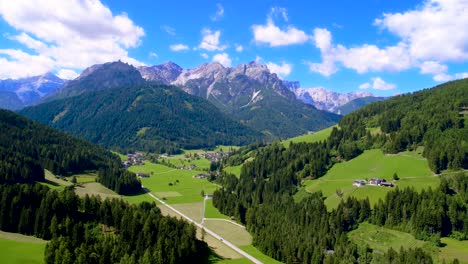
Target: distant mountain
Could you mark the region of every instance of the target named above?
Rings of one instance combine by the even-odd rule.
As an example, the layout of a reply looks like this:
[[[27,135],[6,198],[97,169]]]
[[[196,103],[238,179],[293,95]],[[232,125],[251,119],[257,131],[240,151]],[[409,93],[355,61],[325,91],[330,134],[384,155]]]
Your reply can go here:
[[[210,103],[203,99],[190,95],[175,87],[163,86],[150,83],[144,83],[88,92],[73,97],[62,99],[23,109],[20,113],[49,126],[66,131],[94,142],[119,151],[139,150],[143,151],[175,153],[181,148],[197,148],[212,147],[219,144],[230,145],[241,145],[261,140],[263,135],[229,118]],[[76,87],[84,90],[90,79],[86,79],[81,88],[76,82]]]
[[[354,99],[343,105],[339,106],[336,108],[336,112],[343,115],[346,115],[363,107],[369,104],[376,102],[382,101],[386,99],[385,97],[379,97],[370,96],[366,97],[363,97]]]
[[[147,79],[164,83],[170,83],[179,87],[187,93],[207,99],[220,109],[242,123],[270,135],[272,138],[283,137],[290,137],[329,126],[339,121],[339,116],[318,110],[297,100],[295,95],[288,87],[293,84],[286,85],[277,75],[270,72],[267,66],[254,62],[243,64],[230,68],[215,62],[201,65],[193,69],[185,69],[180,72],[180,67],[172,63],[167,63],[162,65],[150,67],[140,67],[139,72]]]
[[[51,73],[45,73],[47,74],[27,78],[23,78],[15,80],[12,79],[0,80],[0,108],[13,110],[17,110],[36,103],[46,96],[55,91],[67,81],[62,79]]]
[[[337,93],[320,87],[316,88],[300,88],[298,82],[287,82],[289,89],[294,92],[297,98],[307,104],[312,105],[319,109],[339,114],[344,115],[360,108],[372,102],[385,100],[385,98],[379,97],[375,97],[372,93],[366,92]],[[344,110],[340,108],[353,100],[360,98],[365,98],[367,99],[357,101],[345,107]]]
[[[86,92],[103,90],[117,87],[137,85],[145,82],[140,73],[131,65],[118,61],[116,62],[111,62],[103,64],[94,65],[84,70],[82,74],[77,78],[69,82],[46,99],[48,101],[79,95]]]
[[[143,78],[147,80],[159,82],[163,84],[169,85],[170,84],[177,79],[178,76],[182,73],[183,69],[178,65],[172,62],[168,62],[163,64],[149,67],[143,66],[138,68]]]

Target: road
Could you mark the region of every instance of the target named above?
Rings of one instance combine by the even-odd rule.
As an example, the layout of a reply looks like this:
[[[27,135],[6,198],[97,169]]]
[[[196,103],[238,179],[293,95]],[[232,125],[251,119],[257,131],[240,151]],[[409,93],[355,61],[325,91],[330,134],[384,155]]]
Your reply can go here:
[[[211,230],[206,228],[202,224],[198,223],[184,214],[165,202],[154,195],[146,188],[142,185],[142,189],[151,197],[183,217],[184,219],[198,227],[205,230],[206,232],[215,238],[219,240],[234,250],[254,263],[259,264],[263,264],[262,262],[252,256],[230,242],[224,239],[220,236]]]

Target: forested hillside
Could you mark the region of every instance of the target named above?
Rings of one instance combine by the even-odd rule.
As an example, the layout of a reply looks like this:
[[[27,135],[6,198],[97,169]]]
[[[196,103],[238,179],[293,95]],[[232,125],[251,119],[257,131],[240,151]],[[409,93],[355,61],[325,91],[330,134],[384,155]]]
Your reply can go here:
[[[174,218],[162,216],[159,209],[156,205],[145,202],[138,205],[130,205],[121,199],[107,200],[102,201],[99,197],[86,197],[82,200],[70,189],[58,192],[38,184],[31,185],[23,184],[4,185],[0,184],[1,201],[0,214],[0,230],[36,236],[50,241],[45,250],[45,263],[195,263],[202,263],[209,253],[205,243],[197,240],[195,236],[195,227],[187,222]]]
[[[461,80],[412,94],[398,96],[383,102],[375,103],[344,117],[325,142],[291,144],[289,148],[276,144],[256,149],[253,159],[242,150],[227,160],[225,164],[232,165],[243,164],[239,180],[234,175],[223,175],[216,180],[224,187],[215,193],[213,204],[225,214],[232,215],[245,224],[253,236],[255,245],[268,255],[285,262],[339,263],[343,261],[369,263],[374,256],[365,248],[359,248],[348,240],[346,234],[364,220],[379,225],[383,225],[414,234],[417,238],[427,240],[439,246],[441,237],[448,236],[462,240],[468,238],[468,201],[466,195],[468,175],[464,172],[443,180],[439,188],[418,193],[410,189],[391,192],[372,210],[368,200],[347,199],[331,212],[327,212],[321,193],[315,193],[297,203],[292,197],[297,191],[302,179],[313,179],[323,176],[333,164],[356,157],[365,149],[382,148],[387,152],[394,153],[402,150],[425,146],[424,154],[428,159],[431,168],[436,172],[448,168],[456,170],[468,167],[468,133],[466,125],[468,90],[468,80]],[[386,253],[376,263],[392,263],[391,258],[403,259],[409,256],[408,262],[404,261],[397,263],[432,263],[432,258],[419,249],[411,252],[400,252],[400,257],[395,257],[396,251]],[[306,245],[319,245],[314,248]]]
[[[91,141],[119,151],[135,150],[173,153],[178,151],[182,148],[195,148],[212,147],[218,145],[241,145],[261,139],[261,134],[234,121],[222,113],[211,104],[202,99],[188,94],[174,87],[146,83],[142,85],[122,87],[94,92],[90,92],[74,97],[55,101],[24,109],[21,113],[44,124],[66,131]]]
[[[119,158],[103,148],[37,123],[7,110],[0,110],[0,152],[0,183],[30,183],[44,180],[44,168],[58,175],[69,175],[91,170],[101,169],[99,177],[105,184],[104,179],[112,178],[114,182],[119,182],[119,189],[109,184],[104,185],[121,193],[130,193],[139,191],[141,187],[134,174],[122,171],[120,174],[106,173],[105,169],[116,171],[121,171]]]

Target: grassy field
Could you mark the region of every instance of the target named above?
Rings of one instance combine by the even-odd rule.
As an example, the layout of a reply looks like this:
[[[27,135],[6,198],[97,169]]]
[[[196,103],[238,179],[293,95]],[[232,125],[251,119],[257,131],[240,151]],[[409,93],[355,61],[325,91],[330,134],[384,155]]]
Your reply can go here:
[[[233,174],[239,178],[240,177],[242,165],[236,165],[238,166],[225,167],[224,170],[225,172]]]
[[[372,249],[380,253],[384,253],[390,248],[398,250],[402,247],[406,249],[417,247],[426,248],[432,253],[436,253],[436,248],[431,246],[429,243],[424,241],[415,239],[413,235],[395,230],[377,226],[372,224],[366,223],[361,223],[359,228],[348,233],[348,237],[357,244],[366,244]]]
[[[1,263],[9,264],[36,263],[44,263],[44,252],[47,241],[30,236],[26,236],[19,234],[0,231],[0,249]]]
[[[87,182],[89,183],[84,183],[76,186],[75,188],[75,192],[78,196],[83,197],[87,195],[91,196],[94,195],[99,195],[102,199],[109,198],[118,198],[122,197],[113,191],[96,182]]]
[[[227,216],[219,212],[219,210],[213,206],[213,201],[212,199],[208,199],[205,203],[205,218],[212,218],[225,219],[229,220],[230,218]]]
[[[274,260],[276,259],[270,258],[270,257],[263,254],[262,252],[252,245],[249,245],[245,246],[240,246],[240,248],[249,254],[266,264],[266,263],[271,264],[280,264],[281,262]]]
[[[305,142],[309,143],[321,141],[325,140],[330,135],[333,128],[334,127],[330,127],[316,132],[315,133],[307,134],[291,138],[282,142],[285,147],[289,146],[291,142],[296,143],[301,142]]]
[[[235,224],[225,221],[221,220],[217,220],[205,219],[204,224],[207,228],[213,231],[228,241],[232,243],[237,246],[244,246],[252,244],[252,237],[249,232],[245,230],[246,229]]]
[[[400,179],[394,184],[400,188],[411,186],[418,190],[425,188],[438,186],[439,182],[439,178],[434,176],[427,166],[427,161],[417,152],[402,152],[396,155],[384,155],[382,151],[374,149],[366,151],[358,157],[346,162],[336,164],[328,171],[326,175],[318,179],[305,181],[302,188],[296,195],[296,200],[306,196],[307,192],[321,191],[326,198],[325,202],[329,208],[335,208],[338,204],[340,200],[336,193],[337,189],[341,190],[344,198],[351,196],[362,198],[368,197],[372,205],[387,194],[385,193],[393,189],[367,185],[359,188],[352,186],[354,180],[358,179],[383,178],[388,181],[392,180],[393,173],[397,173]]]
[[[182,170],[171,168],[166,166],[145,161],[145,165],[139,166],[132,166],[128,169],[133,172],[139,172],[149,174],[150,177],[141,179],[142,184],[154,194],[160,198],[165,198],[167,202],[171,204],[188,203],[202,202],[203,198],[201,194],[202,190],[203,190],[205,194],[212,194],[218,187],[210,182],[206,179],[199,179],[192,177],[199,173],[199,171]],[[139,199],[137,195],[132,197],[132,199]]]
[[[367,223],[361,223],[359,228],[348,233],[348,237],[357,244],[366,244],[378,253],[386,252],[390,248],[398,250],[402,247],[406,249],[411,248],[420,247],[433,256],[434,259],[440,263],[442,263],[444,259],[447,261],[452,261],[455,257],[462,263],[468,263],[468,241],[460,241],[449,238],[442,238],[441,240],[444,246],[439,248],[432,245],[428,242],[415,239],[413,235],[403,232],[383,227],[379,227],[375,225]]]
[[[454,239],[448,238],[442,238],[441,240],[444,245],[445,243],[445,247],[440,248],[439,259],[442,262],[443,259],[450,260],[457,258],[460,262],[461,263],[468,264],[468,241],[459,241]]]

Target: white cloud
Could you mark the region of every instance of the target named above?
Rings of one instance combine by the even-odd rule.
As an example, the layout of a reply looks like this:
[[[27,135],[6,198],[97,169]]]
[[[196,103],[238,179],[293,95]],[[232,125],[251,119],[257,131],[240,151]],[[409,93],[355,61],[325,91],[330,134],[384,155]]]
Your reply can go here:
[[[436,74],[445,73],[448,69],[449,68],[445,65],[443,65],[436,61],[424,61],[420,66],[420,73],[425,74]]]
[[[213,21],[217,21],[223,18],[224,14],[224,10],[223,6],[219,3],[217,3],[216,6],[217,6],[217,10],[215,14],[209,17]]]
[[[53,69],[55,64],[54,60],[49,57],[41,55],[31,55],[20,50],[10,49],[0,49],[0,79],[5,79],[10,78],[15,79],[24,77],[41,75]]]
[[[387,90],[391,90],[396,88],[396,85],[394,84],[389,83],[385,82],[382,78],[378,77],[374,77],[376,78],[371,78],[372,82],[371,83],[367,82],[359,86],[359,89],[367,89],[371,88],[377,90],[382,90],[386,91]]]
[[[176,30],[174,28],[167,25],[164,25],[160,27],[161,29],[162,30],[166,32],[167,34],[172,35],[174,35],[172,36],[176,35]]]
[[[255,62],[259,63],[263,63],[263,58],[257,55],[255,59]]]
[[[206,59],[210,58],[209,57],[209,55],[205,53],[201,53],[200,56]]]
[[[170,45],[170,49],[173,51],[177,51],[176,52],[180,51],[184,51],[189,49],[190,48],[186,45],[182,44],[173,44],[175,45]]]
[[[278,7],[275,7],[271,8],[270,14],[267,16],[272,19],[274,17],[281,16],[287,23],[288,19],[288,16],[286,8]]]
[[[150,52],[149,55],[151,57],[158,58],[158,54],[154,52]]]
[[[332,43],[331,33],[327,29],[315,28],[313,38],[314,44],[321,51],[322,62],[306,62],[312,72],[316,72],[326,76],[330,76],[339,70],[339,65],[352,69],[359,73],[390,71],[398,72],[412,68],[420,68],[420,74],[432,74],[435,81],[444,81],[452,79],[457,75],[447,75],[448,67],[444,63],[454,61],[462,62],[468,60],[468,31],[464,29],[468,27],[468,0],[428,0],[415,9],[400,13],[387,13],[381,18],[375,20],[374,24],[394,34],[400,38],[396,44],[384,47],[368,44],[351,47]]]
[[[371,86],[372,85],[368,82],[364,83],[359,86],[359,89],[369,89]]]
[[[296,44],[302,44],[306,42],[310,37],[303,31],[298,29],[291,25],[289,25],[282,29],[275,24],[272,17],[276,14],[280,14],[287,23],[288,17],[285,8],[273,8],[267,18],[266,25],[253,25],[252,28],[254,36],[254,39],[257,44],[263,44],[261,43],[269,44],[270,47],[284,46]]]
[[[224,66],[226,67],[230,67],[232,62],[232,61],[227,53],[220,53],[213,56],[213,62],[218,62]]]
[[[121,60],[136,65],[142,65],[142,63],[128,56],[127,49],[140,46],[141,38],[145,34],[143,29],[132,22],[125,13],[113,15],[111,11],[99,1],[76,1],[44,0],[38,1],[33,5],[27,0],[0,1],[0,15],[9,25],[16,29],[19,33],[11,38],[35,52],[33,53],[24,53],[20,59],[2,52],[5,56],[0,57],[3,69],[9,69],[10,74],[1,69],[0,78],[12,76],[25,77],[38,72],[41,68],[44,72],[54,70],[59,71],[63,68],[74,69],[82,69],[91,65],[110,61]],[[15,73],[19,65],[20,71]]]
[[[445,82],[453,80],[460,79],[468,78],[468,72],[463,72],[461,73],[457,73],[452,75],[445,73],[441,73],[434,75],[433,79],[438,82]]]
[[[62,79],[70,80],[74,79],[79,76],[79,74],[73,70],[67,69],[62,69],[58,71],[57,76]]]
[[[222,51],[228,47],[225,45],[221,45],[219,39],[221,32],[220,30],[214,31],[206,28],[202,30],[202,37],[203,35],[202,41],[199,46],[200,49],[204,49],[210,51],[215,51],[217,50]]]
[[[388,30],[401,38],[409,47],[409,51],[412,57],[423,60],[454,61],[463,61],[468,59],[468,19],[468,1],[464,0],[428,0],[413,10],[402,13],[387,13],[381,18],[375,20],[375,25]]]
[[[293,67],[292,64],[287,63],[283,61],[281,64],[281,65],[273,63],[274,62],[269,62],[266,64],[271,73],[275,73],[280,76],[283,77],[284,77],[288,76],[291,72]]]
[[[401,42],[397,44],[399,45],[386,47],[382,49],[374,45],[370,45],[366,44],[358,47],[347,48],[342,45],[333,45],[331,33],[327,29],[315,28],[313,38],[315,46],[321,50],[322,59],[321,63],[306,62],[312,72],[316,72],[328,77],[338,71],[337,62],[345,67],[356,71],[360,73],[386,71],[399,71],[408,69],[415,64],[408,52],[407,46]]]
[[[237,52],[242,52],[244,48],[243,47],[242,45],[237,45],[236,43],[235,48]]]

